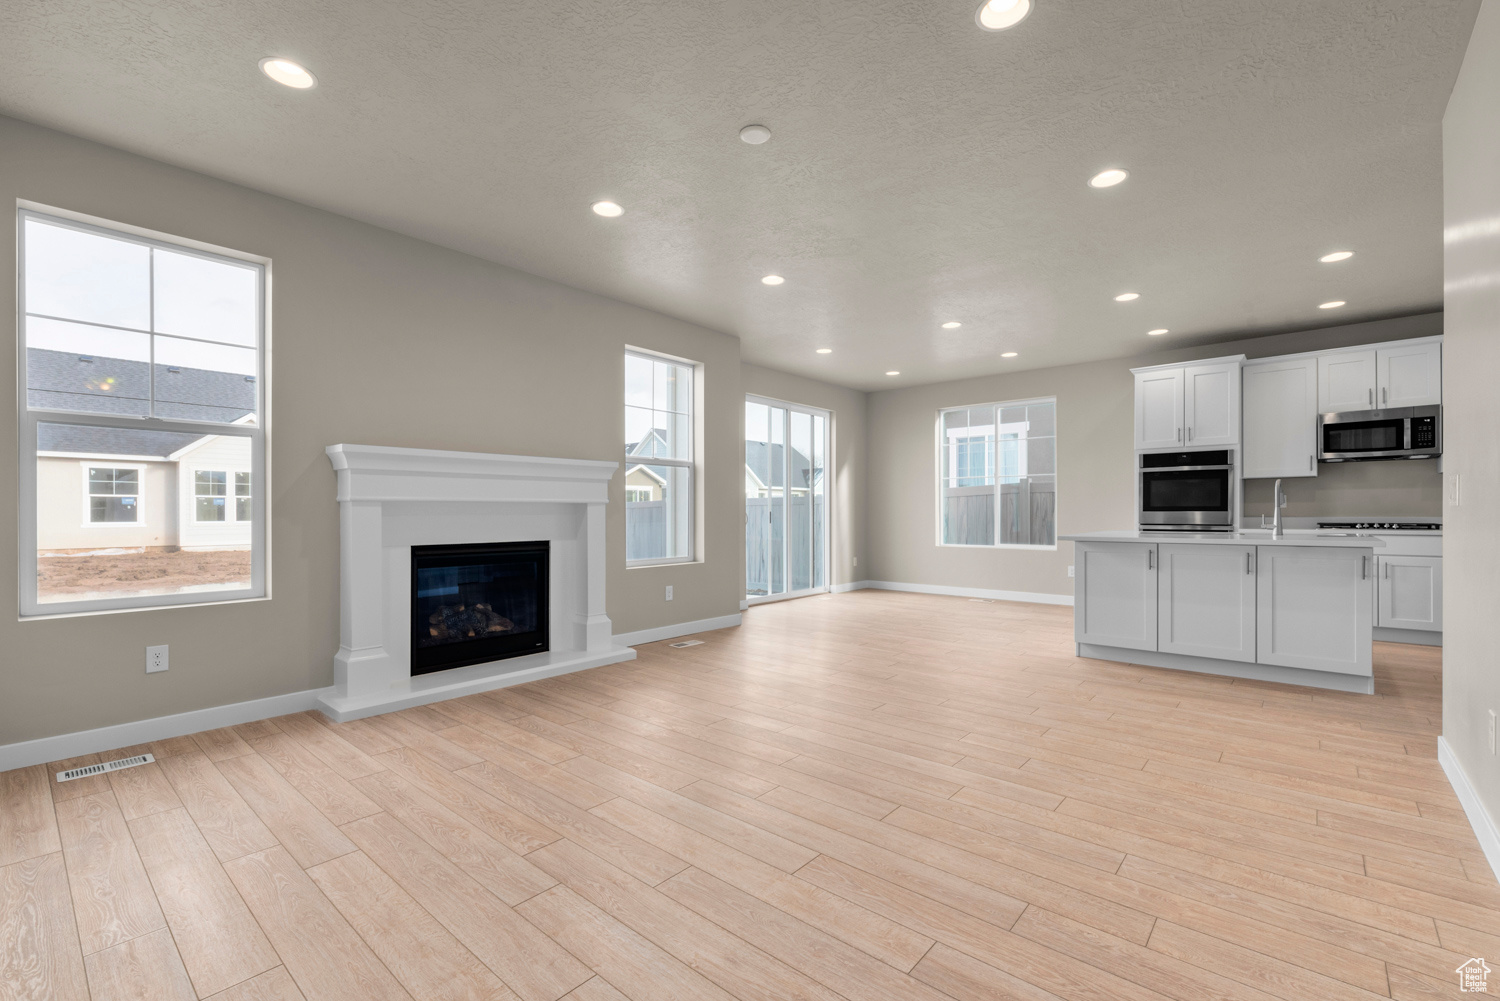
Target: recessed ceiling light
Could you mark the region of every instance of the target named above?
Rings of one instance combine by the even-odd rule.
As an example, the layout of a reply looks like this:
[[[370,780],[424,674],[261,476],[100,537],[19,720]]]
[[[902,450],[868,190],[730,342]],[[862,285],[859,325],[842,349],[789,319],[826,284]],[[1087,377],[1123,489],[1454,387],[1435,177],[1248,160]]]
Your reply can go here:
[[[763,277],[761,281],[764,285],[773,286],[783,284],[785,280],[781,275],[770,274]]]
[[[1147,332],[1148,336],[1157,336],[1166,334],[1170,331],[1166,328],[1156,328],[1158,329],[1153,329]]]
[[[1018,353],[1013,351],[1008,352],[1004,352],[999,356],[1002,358],[1012,358],[1017,357]]]
[[[771,132],[767,127],[757,124],[752,124],[740,129],[739,138],[745,143],[754,145],[763,144],[771,138]]]
[[[949,321],[940,325],[944,329],[956,329],[962,326],[961,322],[957,321]]]
[[[899,376],[901,373],[895,370],[885,372],[886,376]]]
[[[1133,292],[1125,292],[1114,297],[1114,300],[1118,302],[1125,302],[1132,301],[1140,297],[1139,293]]]
[[[832,354],[832,348],[820,348],[816,349],[816,353],[821,354]]]
[[[1354,256],[1353,251],[1337,251],[1322,256],[1319,260],[1323,263],[1332,263],[1346,260]]]
[[[315,86],[317,81],[313,74],[298,63],[286,59],[273,57],[260,60],[259,64],[263,73],[276,82],[295,89],[309,89]]]
[[[597,202],[592,205],[592,211],[596,214],[603,217],[612,218],[621,216],[624,210],[621,206],[614,202],[605,200]]]
[[[1341,307],[1347,304],[1346,302],[1341,300],[1336,300],[1323,303],[1317,308],[1324,309],[1331,309]]]
[[[1000,31],[1016,25],[1030,13],[1032,6],[1031,0],[988,0],[976,11],[976,22],[982,29],[990,31]]]
[[[1092,188],[1106,188],[1118,185],[1128,178],[1128,171],[1120,168],[1111,168],[1102,171],[1091,178],[1088,183]]]

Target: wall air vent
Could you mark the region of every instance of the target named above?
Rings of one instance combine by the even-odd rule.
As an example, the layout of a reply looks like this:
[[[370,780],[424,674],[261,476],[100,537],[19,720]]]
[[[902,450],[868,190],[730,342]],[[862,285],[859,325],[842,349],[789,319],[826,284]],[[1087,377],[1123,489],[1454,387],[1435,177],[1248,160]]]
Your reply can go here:
[[[56,781],[60,783],[95,775],[102,774],[151,763],[155,760],[152,754],[148,753],[142,755],[79,767],[56,773]]]

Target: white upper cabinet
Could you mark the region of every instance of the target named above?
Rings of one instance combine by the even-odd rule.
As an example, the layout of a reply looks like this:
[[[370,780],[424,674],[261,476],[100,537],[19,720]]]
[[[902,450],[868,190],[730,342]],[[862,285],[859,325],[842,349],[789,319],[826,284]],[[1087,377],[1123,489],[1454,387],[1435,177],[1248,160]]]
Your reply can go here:
[[[1441,404],[1441,342],[1426,341],[1396,346],[1332,352],[1318,358],[1318,411],[1324,413],[1398,408]]]
[[[1317,430],[1319,365],[1317,357],[1299,357],[1275,361],[1246,363],[1243,370],[1243,474],[1244,478],[1303,477],[1316,475]]]
[[[1179,367],[1136,372],[1135,403],[1135,448],[1140,449],[1169,448],[1183,443],[1184,383],[1184,370]]]
[[[1240,366],[1237,362],[1187,366],[1183,371],[1185,443],[1190,446],[1231,445],[1240,441]]]
[[[1326,413],[1369,410],[1377,408],[1376,397],[1376,351],[1372,349],[1327,354],[1318,357],[1318,413]]]
[[[1135,446],[1137,450],[1234,445],[1240,440],[1240,360],[1229,361],[1215,360],[1193,365],[1159,367],[1135,370]]]
[[[1441,343],[1423,343],[1377,350],[1377,407],[1381,409],[1441,404]]]

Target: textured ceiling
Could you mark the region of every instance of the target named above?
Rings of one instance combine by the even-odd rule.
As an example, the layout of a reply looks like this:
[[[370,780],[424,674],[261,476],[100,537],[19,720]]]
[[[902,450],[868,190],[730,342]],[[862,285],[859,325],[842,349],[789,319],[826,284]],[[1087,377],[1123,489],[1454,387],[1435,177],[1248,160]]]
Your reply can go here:
[[[1441,117],[1479,2],[1471,0],[1041,0],[1020,27],[991,35],[974,27],[975,0],[734,0],[520,3],[485,0],[130,0],[22,0],[0,6],[0,111],[338,212],[738,335],[747,360],[867,389],[1130,354],[1152,346],[1436,308],[1441,301]],[[319,76],[319,88],[295,93],[262,78],[256,63],[269,54],[300,60]],[[1084,183],[1099,168],[1120,165],[1132,171],[1124,186],[1097,192]],[[736,135],[749,122],[771,127],[771,142],[748,147]],[[603,197],[626,206],[622,219],[598,219],[587,207]],[[1320,254],[1345,247],[1359,252],[1345,264],[1318,265]],[[774,289],[757,280],[772,271],[788,280]],[[1350,303],[1338,312],[1315,308],[1330,298]],[[1142,298],[1122,305],[1111,297],[1129,289]]]

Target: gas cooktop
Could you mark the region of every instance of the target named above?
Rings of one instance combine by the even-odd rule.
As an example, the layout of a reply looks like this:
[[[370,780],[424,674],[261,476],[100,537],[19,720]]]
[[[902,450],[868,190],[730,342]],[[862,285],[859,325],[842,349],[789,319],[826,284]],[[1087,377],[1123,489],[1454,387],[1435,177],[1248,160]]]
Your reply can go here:
[[[1442,527],[1440,523],[1406,522],[1388,522],[1318,521],[1317,528],[1324,530],[1356,530],[1379,531],[1441,531]]]

